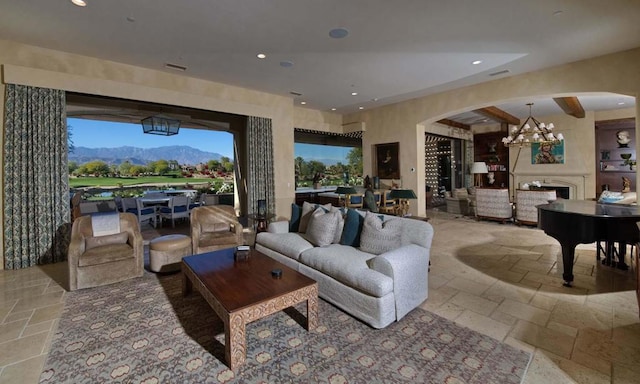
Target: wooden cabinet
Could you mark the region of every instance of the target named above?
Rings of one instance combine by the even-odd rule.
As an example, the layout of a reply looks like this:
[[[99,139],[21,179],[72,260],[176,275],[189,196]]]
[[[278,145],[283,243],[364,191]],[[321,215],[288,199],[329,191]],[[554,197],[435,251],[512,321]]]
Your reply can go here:
[[[622,119],[618,120],[613,120],[596,122],[596,162],[597,166],[596,173],[596,195],[599,195],[605,187],[613,191],[621,191],[623,187],[623,177],[628,178],[630,182],[631,191],[635,191],[636,178],[636,156],[635,119]]]
[[[489,133],[479,134],[474,135],[474,161],[481,161],[486,163],[490,173],[493,172],[495,180],[494,184],[489,184],[489,180],[488,175],[483,175],[483,186],[497,188],[509,188],[509,149],[503,145],[502,139],[507,134],[503,132],[493,132]]]

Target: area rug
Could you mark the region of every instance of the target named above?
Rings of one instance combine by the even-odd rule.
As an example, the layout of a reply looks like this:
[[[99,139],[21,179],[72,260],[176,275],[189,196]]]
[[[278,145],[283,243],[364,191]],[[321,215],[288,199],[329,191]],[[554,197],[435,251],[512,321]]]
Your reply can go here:
[[[183,298],[181,291],[181,273],[161,277],[146,272],[144,277],[112,285],[72,292],[67,295],[65,306],[40,379],[40,383],[97,383],[101,382],[140,383],[282,383],[286,382],[329,383],[521,383],[530,358],[528,354],[426,311],[417,308],[401,320],[382,330],[373,329],[324,301],[319,299],[319,327],[310,333],[303,327],[306,305],[300,305],[247,325],[247,362],[234,373],[224,365],[224,332],[222,323],[197,292]]]

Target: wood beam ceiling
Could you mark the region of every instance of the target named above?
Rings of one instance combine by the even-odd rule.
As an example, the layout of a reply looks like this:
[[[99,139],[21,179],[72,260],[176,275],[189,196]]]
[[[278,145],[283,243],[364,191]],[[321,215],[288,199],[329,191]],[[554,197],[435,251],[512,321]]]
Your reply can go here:
[[[561,97],[557,98],[552,98],[564,112],[569,115],[573,116],[577,118],[585,118],[585,112],[582,106],[577,97]]]
[[[494,106],[490,106],[488,107],[474,110],[474,112],[488,118],[500,123],[504,123],[514,125],[520,125],[520,119]]]
[[[453,120],[447,119],[442,119],[437,121],[437,123],[453,127],[467,130],[471,130],[471,126],[466,124],[460,123]]]

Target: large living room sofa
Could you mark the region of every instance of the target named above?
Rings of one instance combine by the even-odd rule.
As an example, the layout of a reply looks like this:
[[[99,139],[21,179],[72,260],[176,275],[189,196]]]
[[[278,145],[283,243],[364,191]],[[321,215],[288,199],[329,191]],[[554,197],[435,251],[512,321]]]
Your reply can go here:
[[[428,222],[351,209],[337,208],[328,204],[323,206],[304,203],[301,208],[293,204],[292,220],[272,222],[267,231],[256,235],[255,249],[317,281],[320,297],[375,328],[383,328],[400,319],[428,298],[428,276],[430,249],[434,230]]]

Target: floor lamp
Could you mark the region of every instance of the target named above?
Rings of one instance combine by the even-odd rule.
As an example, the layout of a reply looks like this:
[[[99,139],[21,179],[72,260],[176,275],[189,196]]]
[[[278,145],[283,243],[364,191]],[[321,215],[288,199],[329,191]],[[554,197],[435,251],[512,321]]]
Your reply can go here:
[[[475,181],[474,185],[477,187],[481,187],[483,186],[482,175],[488,173],[488,168],[485,162],[474,162],[471,168],[470,174],[471,173],[475,175]]]

